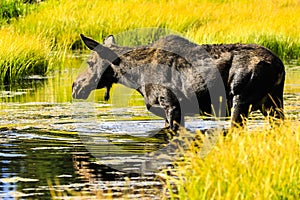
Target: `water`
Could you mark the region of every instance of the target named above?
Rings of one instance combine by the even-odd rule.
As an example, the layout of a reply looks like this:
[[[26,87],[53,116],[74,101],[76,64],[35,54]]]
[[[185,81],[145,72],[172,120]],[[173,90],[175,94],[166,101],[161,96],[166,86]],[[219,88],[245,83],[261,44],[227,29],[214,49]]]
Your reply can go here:
[[[1,87],[0,94],[0,199],[50,199],[54,196],[91,196],[97,198],[108,198],[110,194],[115,198],[128,198],[160,199],[163,188],[162,179],[159,174],[159,169],[169,167],[169,158],[161,158],[152,153],[159,152],[161,156],[167,152],[172,160],[173,145],[168,149],[163,147],[169,144],[168,138],[162,129],[164,121],[145,110],[143,99],[138,93],[120,86],[115,87],[109,102],[103,100],[104,91],[101,90],[93,93],[87,101],[73,101],[71,97],[71,86],[73,81],[82,67],[82,60],[73,58],[71,62],[66,64],[66,70],[56,71],[54,75],[43,80],[32,80],[13,87]],[[300,66],[293,65],[288,67],[285,91],[285,107],[288,118],[298,120],[300,111]],[[189,117],[186,126],[192,133],[198,129],[202,130],[219,127],[224,128],[228,127],[229,121],[221,121],[203,120],[198,117]],[[261,114],[253,114],[249,126],[259,126],[265,123]]]

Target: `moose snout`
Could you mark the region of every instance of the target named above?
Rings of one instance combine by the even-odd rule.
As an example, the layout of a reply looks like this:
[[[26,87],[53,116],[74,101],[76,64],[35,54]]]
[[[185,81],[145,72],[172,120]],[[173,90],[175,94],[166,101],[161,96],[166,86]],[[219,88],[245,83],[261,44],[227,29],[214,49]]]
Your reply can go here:
[[[87,99],[87,96],[85,90],[80,87],[76,81],[74,83],[73,81],[72,88],[72,97],[75,99]]]
[[[75,99],[87,99],[89,95],[94,88],[95,87],[88,84],[87,85],[85,79],[77,79],[77,80],[73,82],[72,87],[72,97]]]

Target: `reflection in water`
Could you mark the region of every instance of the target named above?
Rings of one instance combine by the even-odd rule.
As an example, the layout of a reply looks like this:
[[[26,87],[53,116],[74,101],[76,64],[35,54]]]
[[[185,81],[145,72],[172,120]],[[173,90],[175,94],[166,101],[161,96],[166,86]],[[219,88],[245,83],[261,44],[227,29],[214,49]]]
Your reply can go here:
[[[122,197],[135,198],[146,197],[159,200],[162,187],[156,172],[152,172],[141,174],[134,172],[130,173],[121,171],[112,165],[114,160],[106,158],[102,160],[88,151],[82,135],[87,134],[101,150],[100,152],[109,152],[103,142],[110,140],[127,151],[149,151],[157,149],[166,142],[165,138],[153,137],[159,128],[163,127],[164,121],[146,111],[142,96],[131,90],[126,90],[120,86],[115,87],[112,96],[112,101],[104,102],[102,90],[94,92],[88,102],[94,102],[89,112],[78,110],[71,98],[71,85],[78,73],[77,69],[67,67],[65,71],[59,72],[45,80],[32,81],[13,87],[0,87],[0,199],[8,199],[12,197],[35,199],[51,199],[49,188],[50,183],[55,192],[64,191],[70,195],[77,191],[82,191],[84,195],[96,195],[100,191],[107,193],[111,192],[115,198]],[[300,107],[300,72],[299,67],[294,67],[287,71],[287,78],[285,90],[285,107],[288,118],[299,119]],[[224,121],[219,122],[194,118],[188,118],[186,125],[189,130],[214,128],[227,126],[228,122]],[[260,114],[253,114],[250,126],[258,126],[265,122]],[[128,158],[124,155],[119,157],[118,163],[126,163]],[[75,64],[69,66],[80,66],[82,60]]]
[[[26,131],[5,131],[1,132],[0,158],[1,156],[0,169],[1,173],[0,180],[0,198],[19,197],[25,197],[50,199],[49,184],[49,180],[51,181],[53,190],[60,190],[81,191],[88,195],[96,194],[100,189],[103,193],[108,192],[112,192],[115,197],[127,194],[134,194],[136,189],[140,190],[145,189],[144,195],[155,195],[162,184],[155,178],[156,174],[145,174],[142,176],[132,173],[130,174],[121,172],[107,166],[97,164],[94,158],[85,148],[77,136],[73,138],[65,137],[63,138],[50,135],[35,133],[28,133]],[[35,132],[32,128],[29,132]]]
[[[3,191],[2,197],[9,196],[32,196],[41,195],[43,189],[41,188],[47,186],[47,179],[55,177],[57,175],[66,173],[72,175],[71,177],[75,177],[72,168],[72,164],[70,163],[71,157],[68,153],[72,148],[72,145],[67,150],[68,142],[60,140],[58,141],[53,138],[45,136],[40,137],[34,134],[28,134],[16,133],[12,131],[1,132],[1,152],[0,156],[2,161],[1,166],[1,175],[0,179],[2,183],[1,186],[1,191]],[[48,150],[39,150],[38,147],[48,147]]]

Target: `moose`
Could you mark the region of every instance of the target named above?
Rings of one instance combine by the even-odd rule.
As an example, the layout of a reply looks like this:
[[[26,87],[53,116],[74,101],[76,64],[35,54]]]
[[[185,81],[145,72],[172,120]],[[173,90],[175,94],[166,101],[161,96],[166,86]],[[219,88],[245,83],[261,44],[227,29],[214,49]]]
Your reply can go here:
[[[119,83],[136,90],[143,96],[147,109],[154,114],[165,119],[167,128],[174,131],[178,130],[179,125],[184,125],[184,116],[190,114],[212,115],[218,117],[231,116],[231,127],[244,126],[250,111],[260,110],[264,116],[276,119],[284,119],[283,106],[283,92],[285,77],[285,70],[282,61],[268,49],[262,46],[254,44],[207,44],[199,45],[177,35],[169,35],[161,38],[149,45],[134,47],[117,46],[112,35],[107,37],[102,44],[81,34],[81,38],[84,44],[94,53],[87,62],[89,66],[85,71],[78,76],[72,86],[72,96],[76,99],[87,99],[92,90],[106,88],[104,99],[108,101],[110,90],[113,84]]]

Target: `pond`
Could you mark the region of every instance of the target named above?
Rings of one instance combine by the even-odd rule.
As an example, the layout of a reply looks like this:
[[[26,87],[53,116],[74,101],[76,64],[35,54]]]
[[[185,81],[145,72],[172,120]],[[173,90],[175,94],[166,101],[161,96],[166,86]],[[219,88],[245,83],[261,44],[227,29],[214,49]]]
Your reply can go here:
[[[72,82],[84,66],[84,58],[75,57],[70,57],[64,69],[53,72],[53,76],[47,77],[29,77],[33,79],[15,86],[1,86],[0,93],[0,195],[0,199],[50,199],[56,195],[62,198],[67,194],[75,196],[92,196],[104,198],[111,194],[115,198],[128,198],[161,199],[162,185],[159,174],[159,169],[169,167],[174,147],[166,148],[168,141],[163,130],[164,121],[148,112],[145,107],[143,99],[137,92],[118,85],[113,88],[111,100],[105,103],[103,90],[93,92],[88,101],[73,101],[71,95],[71,88]],[[300,67],[295,64],[287,66],[287,78],[285,88],[285,107],[288,118],[298,120],[300,111]],[[230,123],[224,120],[218,121],[209,120],[198,117],[188,117],[186,125],[187,129],[192,132],[220,127],[225,129]],[[259,126],[265,122],[260,114],[253,114],[249,126]],[[170,154],[170,158],[160,158],[159,156],[166,153]],[[160,155],[152,155],[154,151]]]

